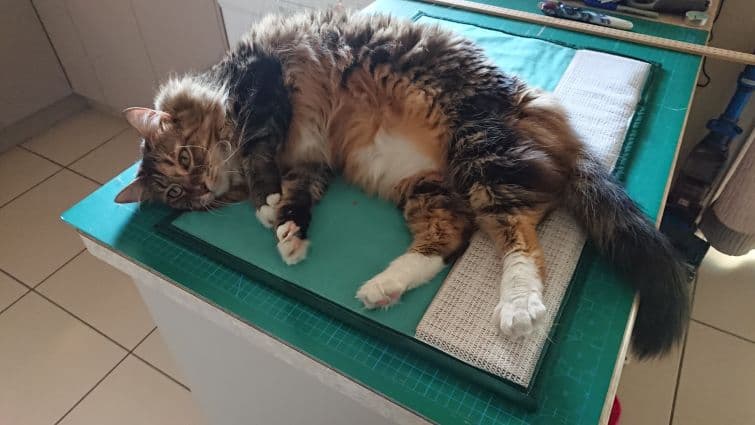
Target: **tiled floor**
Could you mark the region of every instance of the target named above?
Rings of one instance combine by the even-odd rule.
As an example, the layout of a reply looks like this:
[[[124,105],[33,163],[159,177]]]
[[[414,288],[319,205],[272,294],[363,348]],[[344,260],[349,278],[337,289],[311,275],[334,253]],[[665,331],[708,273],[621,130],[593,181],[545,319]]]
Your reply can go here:
[[[176,368],[135,288],[127,277],[87,254],[75,233],[59,221],[59,213],[134,161],[137,150],[135,134],[120,120],[94,111],[86,111],[51,128],[44,134],[0,155],[0,252],[0,424],[46,425],[155,424],[203,424],[180,371]],[[697,284],[694,309],[686,346],[661,361],[650,363],[631,363],[626,366],[618,394],[624,407],[622,425],[755,424],[755,307],[755,250],[748,256],[734,259],[712,251],[706,259]]]
[[[43,134],[0,155],[0,323],[0,424],[36,425],[167,424],[185,425],[205,423],[138,293],[129,278],[88,254],[78,236],[59,220],[60,213],[134,161],[138,151],[136,134],[121,120],[90,109],[56,125]]]

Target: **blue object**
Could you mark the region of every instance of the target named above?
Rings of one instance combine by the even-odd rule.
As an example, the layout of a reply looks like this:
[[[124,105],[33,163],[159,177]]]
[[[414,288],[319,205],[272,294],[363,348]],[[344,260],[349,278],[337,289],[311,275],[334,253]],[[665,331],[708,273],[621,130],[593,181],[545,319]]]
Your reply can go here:
[[[696,220],[703,208],[712,187],[727,160],[731,141],[743,131],[738,125],[742,111],[748,103],[755,87],[755,66],[749,64],[739,76],[736,90],[723,113],[717,118],[711,119],[706,126],[710,131],[695,147],[688,157],[670,194],[661,229],[670,236],[673,243],[685,256],[691,265],[698,266],[709,245],[695,235],[697,228]]]
[[[632,22],[590,10],[577,7],[572,7],[557,1],[546,0],[541,2],[537,5],[543,13],[549,16],[584,22],[604,26],[627,30],[634,28]]]

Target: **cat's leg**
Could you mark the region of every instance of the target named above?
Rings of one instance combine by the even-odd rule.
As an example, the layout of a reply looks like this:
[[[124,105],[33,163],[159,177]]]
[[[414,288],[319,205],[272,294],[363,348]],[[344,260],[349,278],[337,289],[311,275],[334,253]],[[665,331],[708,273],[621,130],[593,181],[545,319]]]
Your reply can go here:
[[[282,175],[282,193],[277,206],[276,226],[275,231],[278,242],[278,250],[284,262],[290,265],[295,264],[306,258],[309,242],[306,237],[311,218],[311,210],[324,194],[332,173],[328,166],[317,164],[296,165],[298,166]]]
[[[543,254],[537,238],[536,227],[543,215],[543,211],[510,213],[491,215],[481,214],[476,218],[481,229],[491,238],[503,257],[503,266],[498,303],[494,310],[494,321],[503,334],[516,338],[530,334],[542,325],[546,311],[542,298],[544,271]]]
[[[449,189],[439,174],[430,173],[406,179],[399,185],[405,218],[413,237],[413,241],[406,253],[392,261],[387,268],[364,284],[358,291],[356,295],[367,308],[388,307],[398,301],[403,293],[425,283],[431,279],[448,263],[461,254],[468,244],[474,227],[472,216],[464,202],[460,197]]]
[[[245,174],[247,175],[250,199],[254,206],[256,216],[261,223],[267,228],[271,228],[276,224],[277,214],[277,208],[281,198],[281,180],[280,173],[274,159],[273,154],[257,150],[249,153],[244,159]]]

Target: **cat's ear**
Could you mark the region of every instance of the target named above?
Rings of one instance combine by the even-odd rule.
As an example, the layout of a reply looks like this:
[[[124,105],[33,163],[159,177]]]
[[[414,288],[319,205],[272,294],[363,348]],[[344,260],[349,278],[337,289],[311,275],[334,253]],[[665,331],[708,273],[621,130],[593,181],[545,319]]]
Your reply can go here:
[[[142,178],[138,177],[121,190],[115,198],[115,203],[131,203],[143,201],[145,192]]]
[[[163,124],[171,120],[171,116],[168,113],[147,108],[138,107],[124,109],[123,114],[128,123],[143,137],[147,139],[153,138],[162,127]]]

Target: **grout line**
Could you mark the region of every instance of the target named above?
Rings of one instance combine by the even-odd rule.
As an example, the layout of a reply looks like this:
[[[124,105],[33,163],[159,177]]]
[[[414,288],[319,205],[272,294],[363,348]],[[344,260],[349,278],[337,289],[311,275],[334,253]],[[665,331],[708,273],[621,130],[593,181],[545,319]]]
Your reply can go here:
[[[728,335],[747,342],[755,344],[755,341],[743,336],[739,335],[727,330],[718,327],[694,318],[690,320],[697,323],[708,327]]]
[[[109,376],[111,375],[113,371],[125,361],[128,357],[130,353],[126,353],[123,358],[116,363],[106,374],[95,383],[93,387],[86,392],[79,400],[74,403],[72,407],[65,412],[53,425],[57,425],[64,419],[90,394]]]
[[[8,205],[25,194],[47,181],[65,169],[100,186],[104,184],[75,170],[68,167],[76,162],[128,130],[129,130],[129,126],[126,127],[92,149],[73,160],[70,164],[66,165],[56,161],[30,149],[21,143],[14,146],[29,153],[53,163],[61,168],[12,198],[4,203],[0,204],[0,209]],[[62,119],[61,122],[66,119]]]
[[[691,313],[694,307],[699,274],[695,270],[695,274],[690,283],[691,285],[690,303],[689,308],[690,319],[687,325],[687,329],[683,337],[682,345],[673,394],[671,409],[669,413],[669,421],[668,425],[673,425],[674,416],[678,393],[680,380],[683,368],[683,366],[690,327],[689,325],[692,321],[691,317]]]
[[[24,287],[27,289],[20,297],[15,300],[10,304],[1,310],[0,311],[0,315],[1,315],[8,310],[14,305],[27,295],[33,291],[27,287]]]
[[[123,345],[95,327],[80,317],[61,305],[44,294],[34,289],[30,290],[70,315],[79,321],[83,324],[96,332],[127,352],[130,350],[127,347]]]
[[[60,170],[56,171],[55,175],[56,174],[63,170],[66,170],[78,175],[88,180],[97,184],[98,185],[103,185],[96,180],[81,173],[63,164],[51,159],[44,156],[23,146],[18,147],[36,156],[46,160],[62,168]],[[79,160],[77,158],[74,163]],[[69,164],[72,165],[73,163]]]
[[[81,398],[54,423],[54,425],[58,425],[62,421],[90,394],[114,371],[126,360],[136,347],[137,347],[145,340],[155,331],[156,327],[146,335],[136,344],[134,348],[128,351],[123,358],[119,361],[99,380],[95,383],[93,387],[86,392]]]
[[[107,139],[96,146],[75,159],[64,167],[67,167],[82,159],[91,153],[114,139],[124,133],[130,129],[127,123],[126,126],[122,129]]]
[[[138,347],[153,333],[158,329],[155,325],[142,339],[140,339],[134,347],[130,349],[120,343],[95,327],[71,311],[56,302],[44,294],[33,289],[27,292],[33,292],[67,313],[82,323],[107,339],[133,356],[146,363],[152,368],[184,388],[190,391],[189,387],[188,387],[169,374],[138,355],[135,352]]]
[[[143,340],[137,344],[133,349],[131,353],[133,356],[137,358],[168,378],[184,388],[189,391],[191,391],[190,388],[172,376],[155,365],[154,365],[149,361],[141,357],[136,351],[141,344],[153,333],[158,329],[156,325]]]
[[[24,195],[42,184],[61,172],[64,168],[64,166],[43,179],[9,200],[2,204],[0,204],[0,209],[8,205]],[[34,153],[35,155],[39,156],[38,154]],[[20,148],[20,145],[17,146]],[[25,150],[25,148],[21,148]]]
[[[104,184],[71,168],[56,161],[50,159],[22,145],[17,145],[16,147],[45,160],[46,160],[62,168],[60,168],[51,174],[2,204],[0,204],[0,209],[11,204],[11,203],[55,176],[64,170],[71,172],[83,178],[100,186]],[[78,158],[70,164],[77,161],[82,158]],[[112,138],[103,143],[103,144],[113,139]],[[94,150],[103,145],[99,145],[98,147],[93,149]],[[85,156],[92,151],[89,151]],[[121,134],[119,132],[116,136]]]
[[[69,259],[62,264],[36,284],[32,286],[28,286],[32,289],[35,289],[47,281],[51,277],[61,269],[66,266],[86,251],[86,248],[82,249]]]
[[[87,176],[83,174],[82,173],[68,167],[64,167],[64,169],[83,178],[84,178],[89,181],[96,184],[98,186],[102,186],[103,184],[95,179]]]
[[[132,352],[136,351],[141,344],[151,335],[157,330],[157,326],[154,326],[147,334],[147,335],[140,340],[131,350]]]
[[[32,286],[28,285],[15,276],[10,273],[4,269],[0,268],[0,272],[4,273],[5,274],[10,277],[18,283],[27,288],[28,289],[32,289]]]
[[[183,388],[190,392],[191,392],[190,388],[173,377],[167,373],[143,358],[134,352],[129,354],[136,358],[143,362],[150,367]]]
[[[72,160],[67,164],[64,164],[35,151],[25,146],[21,145],[16,145],[20,148],[36,155],[53,163],[62,167],[66,168],[73,164],[114,139],[130,129],[130,128],[127,124],[125,127],[94,147],[77,157]]]
[[[678,367],[676,375],[676,380],[674,388],[671,409],[669,413],[669,421],[668,425],[672,425],[673,423],[675,410],[679,388],[680,380],[683,368],[689,332],[689,324],[687,330],[684,335]]]

